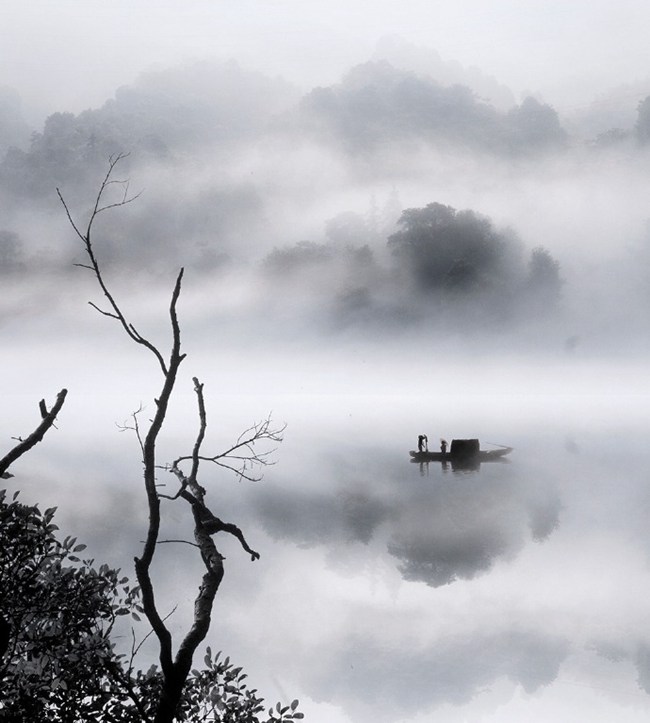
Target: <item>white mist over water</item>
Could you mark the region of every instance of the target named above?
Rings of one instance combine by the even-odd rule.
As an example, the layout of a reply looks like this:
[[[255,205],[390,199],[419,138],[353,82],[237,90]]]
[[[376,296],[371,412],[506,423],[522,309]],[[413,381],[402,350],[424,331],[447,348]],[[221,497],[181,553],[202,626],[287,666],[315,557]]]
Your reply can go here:
[[[222,518],[237,523],[263,558],[252,565],[233,539],[219,540],[227,567],[208,643],[231,655],[269,699],[299,697],[311,722],[503,720],[571,720],[583,706],[599,711],[594,720],[641,720],[650,710],[650,700],[636,682],[645,680],[650,613],[645,602],[650,591],[647,482],[648,378],[643,360],[550,351],[546,354],[498,353],[494,348],[446,349],[439,339],[400,338],[380,344],[364,340],[271,342],[245,333],[229,336],[197,318],[184,337],[189,351],[160,451],[165,461],[190,450],[197,423],[191,375],[205,383],[209,448],[223,449],[238,431],[271,412],[278,423],[287,423],[286,437],[262,483],[243,483],[206,468],[202,481]],[[141,403],[150,406],[157,387],[155,363],[127,345],[114,324],[89,310],[69,324],[65,302],[61,312],[22,321],[2,359],[9,390],[4,399],[16,415],[2,420],[3,439],[31,428],[38,399],[67,386],[71,390],[56,430],[15,468],[11,487],[21,489],[22,500],[57,506],[60,528],[89,544],[89,554],[130,571],[146,522],[137,443],[132,434],[116,429]],[[486,448],[492,443],[514,445],[510,464],[482,464],[480,471],[460,474],[410,463],[408,454],[423,431],[434,447],[438,437],[479,437]],[[157,569],[161,595],[180,606],[171,623],[182,630],[201,567],[186,550],[163,551],[172,566]],[[189,535],[189,511],[170,508],[165,535]]]

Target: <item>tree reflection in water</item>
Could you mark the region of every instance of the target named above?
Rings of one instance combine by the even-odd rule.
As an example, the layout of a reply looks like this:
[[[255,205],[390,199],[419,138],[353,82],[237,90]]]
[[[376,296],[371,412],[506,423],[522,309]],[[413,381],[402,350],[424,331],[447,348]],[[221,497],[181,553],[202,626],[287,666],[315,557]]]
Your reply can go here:
[[[351,465],[332,474],[339,481],[334,487],[326,484],[317,491],[302,489],[292,482],[282,486],[265,486],[253,499],[264,527],[273,537],[291,540],[299,545],[339,545],[343,542],[368,544],[372,541],[381,543],[386,553],[397,560],[397,566],[405,580],[422,582],[435,587],[463,579],[471,579],[488,571],[498,558],[512,559],[530,539],[538,542],[547,538],[558,525],[560,502],[553,485],[529,483],[519,478],[516,466],[499,464],[457,468],[451,476],[444,464],[436,463],[423,480],[419,478],[418,465],[401,464],[395,459],[378,460],[374,454],[374,460],[365,473]]]

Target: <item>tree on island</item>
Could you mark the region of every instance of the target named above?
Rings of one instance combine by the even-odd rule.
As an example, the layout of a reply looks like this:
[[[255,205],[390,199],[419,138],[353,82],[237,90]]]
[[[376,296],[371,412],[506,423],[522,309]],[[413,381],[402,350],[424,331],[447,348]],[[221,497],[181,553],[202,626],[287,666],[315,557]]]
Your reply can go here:
[[[412,208],[404,211],[398,223],[399,230],[389,237],[388,244],[399,267],[421,292],[444,289],[450,291],[459,289],[468,292],[489,287],[497,278],[507,276],[518,251],[516,239],[510,233],[496,230],[488,218],[470,210],[458,211],[450,206],[437,203],[431,203],[423,208]]]
[[[465,312],[473,307],[481,316],[490,311],[497,319],[514,319],[518,313],[525,318],[533,312],[537,315],[554,311],[559,300],[562,283],[559,264],[544,247],[537,247],[531,251],[527,267],[523,261],[523,245],[511,230],[496,228],[489,218],[471,210],[460,210],[438,203],[431,203],[424,207],[405,210],[398,223],[399,230],[389,237],[388,244],[393,256],[396,272],[402,284],[410,287],[411,293],[427,302],[434,300],[444,301],[446,311],[452,311],[460,304]]]

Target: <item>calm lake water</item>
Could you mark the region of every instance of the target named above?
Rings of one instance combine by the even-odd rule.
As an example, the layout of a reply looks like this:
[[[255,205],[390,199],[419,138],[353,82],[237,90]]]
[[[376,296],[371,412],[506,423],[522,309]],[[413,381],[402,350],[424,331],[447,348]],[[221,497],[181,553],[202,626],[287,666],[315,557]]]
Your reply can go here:
[[[510,442],[515,448],[508,464],[483,464],[478,471],[456,472],[434,463],[422,467],[409,461],[408,450],[415,445],[415,433],[390,440],[391,420],[384,409],[396,401],[347,398],[347,421],[333,426],[329,409],[345,402],[342,398],[291,410],[286,440],[262,483],[242,483],[207,470],[204,479],[218,516],[237,523],[263,557],[252,565],[233,539],[220,540],[227,567],[208,643],[230,654],[270,700],[300,698],[310,721],[392,721],[537,720],[574,721],[578,719],[641,721],[650,711],[650,655],[649,490],[650,455],[639,427],[577,428],[561,419],[551,426],[518,425],[506,435],[504,419],[494,421],[499,443]],[[129,570],[146,525],[134,440],[113,430],[114,439],[80,435],[74,439],[75,453],[64,444],[43,445],[17,477],[24,499],[59,504],[59,525],[90,543],[91,554]],[[180,603],[171,625],[182,631],[201,571],[188,547],[166,546],[157,573],[158,587],[168,609]],[[189,536],[189,511],[168,504],[164,537]],[[400,413],[391,415],[398,429]]]
[[[195,355],[187,366],[160,450],[164,462],[190,450],[196,423],[190,375],[198,374],[205,383],[209,420],[207,449],[224,450],[242,428],[269,413],[289,427],[263,482],[245,483],[206,467],[202,478],[214,513],[239,525],[262,559],[252,564],[233,538],[217,540],[227,567],[207,644],[223,650],[248,671],[252,683],[270,702],[299,698],[308,720],[317,723],[420,723],[424,721],[646,721],[650,713],[650,470],[648,385],[644,361],[548,356],[461,355],[443,358],[432,349],[303,348],[218,348]],[[70,395],[55,431],[13,470],[17,477],[6,486],[20,489],[23,501],[58,506],[58,526],[89,544],[89,554],[131,572],[147,524],[136,439],[115,426],[156,392],[155,371],[115,333],[71,325],[65,340],[43,320],[9,330],[15,343],[5,350],[5,404],[13,412],[2,420],[2,439],[33,429],[39,399],[69,386]],[[432,448],[439,438],[470,437],[515,447],[507,464],[483,464],[478,471],[456,473],[433,463],[423,468],[408,459],[420,433],[428,434]],[[202,569],[189,546],[165,545],[155,576],[164,614],[179,606],[170,622],[176,633],[184,630]],[[164,538],[191,537],[191,515],[181,503],[165,503]]]

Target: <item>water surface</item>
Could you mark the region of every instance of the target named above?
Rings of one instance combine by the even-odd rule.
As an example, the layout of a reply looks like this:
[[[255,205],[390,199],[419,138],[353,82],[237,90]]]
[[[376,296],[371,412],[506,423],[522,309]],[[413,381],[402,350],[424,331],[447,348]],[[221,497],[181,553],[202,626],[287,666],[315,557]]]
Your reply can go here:
[[[253,683],[269,700],[300,698],[308,720],[321,723],[452,721],[645,721],[650,713],[650,636],[648,388],[643,360],[539,356],[515,359],[498,354],[445,356],[432,343],[407,349],[274,347],[219,345],[219,338],[188,336],[199,351],[187,363],[160,447],[161,462],[190,451],[197,424],[191,374],[205,381],[209,423],[207,449],[225,449],[243,427],[269,413],[289,427],[263,482],[239,482],[219,470],[205,468],[201,479],[216,514],[240,526],[262,559],[252,564],[234,539],[218,539],[227,566],[208,642],[245,666]],[[136,439],[116,426],[156,393],[157,373],[124,340],[91,324],[71,323],[63,346],[60,330],[36,319],[11,331],[15,342],[5,350],[6,405],[13,412],[3,420],[3,439],[30,430],[40,397],[71,388],[56,430],[13,470],[24,501],[58,506],[59,527],[87,542],[92,555],[130,572],[147,524]],[[188,546],[164,546],[154,577],[164,614],[179,606],[169,622],[176,633],[185,629],[202,568]],[[434,462],[422,468],[408,457],[423,432],[434,446],[439,438],[470,437],[515,447],[508,464],[482,464],[479,470],[457,472]],[[191,536],[191,514],[181,503],[165,503],[163,536],[172,539]],[[171,486],[174,480],[161,469],[160,480]]]

